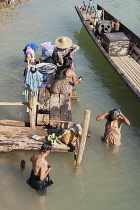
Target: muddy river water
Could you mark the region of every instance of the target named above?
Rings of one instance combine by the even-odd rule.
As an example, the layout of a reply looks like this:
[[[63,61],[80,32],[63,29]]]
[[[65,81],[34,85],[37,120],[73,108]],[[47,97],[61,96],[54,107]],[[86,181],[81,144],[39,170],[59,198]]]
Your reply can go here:
[[[10,9],[0,9],[0,101],[16,102],[24,100],[22,93],[24,89],[23,76],[23,71],[25,67],[23,51],[24,46],[32,41],[40,47],[37,53],[37,58],[39,58],[41,51],[40,44],[47,41],[54,42],[56,38],[63,35],[71,38],[75,44],[77,44],[81,47],[74,57],[75,69],[76,74],[84,78],[83,82],[76,87],[78,92],[79,101],[72,101],[73,122],[78,123],[83,123],[84,111],[87,109],[91,110],[91,117],[89,129],[92,137],[87,139],[86,147],[81,165],[78,167],[73,166],[73,153],[51,153],[48,159],[53,168],[51,174],[54,184],[45,191],[37,192],[30,188],[26,183],[30,173],[31,168],[30,157],[33,153],[32,151],[20,151],[8,153],[0,153],[0,208],[4,210],[24,209],[37,210],[72,210],[70,209],[81,210],[136,210],[140,210],[140,201],[139,197],[140,191],[140,119],[140,103],[113,69],[107,62],[93,42],[82,25],[74,8],[74,5],[83,3],[79,0],[61,0],[57,1],[39,0],[32,0],[27,4]],[[122,125],[122,145],[118,148],[107,147],[99,140],[104,131],[105,121],[96,122],[95,118],[98,115],[106,112],[112,108],[119,108],[131,122],[131,126]],[[127,26],[139,36],[140,34],[140,0],[103,0],[99,0],[94,3],[98,3]],[[27,120],[28,118],[25,108],[22,106],[0,106],[0,119]],[[26,160],[26,167],[24,171],[20,170],[19,166],[22,159]]]

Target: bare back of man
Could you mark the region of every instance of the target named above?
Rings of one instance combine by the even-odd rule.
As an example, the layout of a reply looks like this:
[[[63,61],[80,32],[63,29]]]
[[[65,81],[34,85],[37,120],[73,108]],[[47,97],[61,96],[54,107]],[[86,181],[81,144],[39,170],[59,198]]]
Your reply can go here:
[[[31,160],[32,164],[32,168],[34,172],[35,177],[36,176],[39,176],[41,181],[44,177],[44,175],[48,170],[48,163],[43,157],[42,159],[42,155],[39,153],[37,153],[33,155],[30,160]]]

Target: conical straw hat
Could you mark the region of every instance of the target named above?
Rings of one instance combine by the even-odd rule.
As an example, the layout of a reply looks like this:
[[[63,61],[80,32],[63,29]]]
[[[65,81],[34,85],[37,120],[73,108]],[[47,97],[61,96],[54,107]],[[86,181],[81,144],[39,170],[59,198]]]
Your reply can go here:
[[[72,45],[73,44],[71,39],[67,37],[63,36],[60,37],[55,40],[55,42],[56,46],[61,49],[63,49],[70,48]]]

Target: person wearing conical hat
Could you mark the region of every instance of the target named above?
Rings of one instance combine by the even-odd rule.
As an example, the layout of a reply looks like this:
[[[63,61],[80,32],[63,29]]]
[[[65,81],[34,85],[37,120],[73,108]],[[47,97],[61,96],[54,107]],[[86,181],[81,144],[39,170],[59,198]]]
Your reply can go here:
[[[74,45],[72,41],[69,37],[63,36],[60,37],[55,40],[55,44],[57,48],[56,49],[53,53],[52,58],[57,66],[59,66],[63,65],[64,59],[63,61],[64,57],[68,57],[70,56],[73,60],[73,56],[75,52],[79,49],[79,46],[78,45]],[[71,69],[74,70],[73,63],[72,64]]]

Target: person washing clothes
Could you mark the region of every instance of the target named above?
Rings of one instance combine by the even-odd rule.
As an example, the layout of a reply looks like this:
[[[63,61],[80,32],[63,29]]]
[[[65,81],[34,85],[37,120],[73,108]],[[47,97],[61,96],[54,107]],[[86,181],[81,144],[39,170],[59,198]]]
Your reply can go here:
[[[125,123],[126,125],[130,125],[130,121],[123,115],[119,109],[111,109],[110,111],[104,114],[97,116],[96,119],[98,121],[105,119],[107,120],[105,127],[105,130],[103,138],[102,136],[101,139],[102,141],[108,144],[112,144],[116,146],[122,145],[121,144],[121,131],[122,123]]]
[[[57,48],[54,51],[52,55],[52,58],[54,62],[57,66],[59,66],[63,65],[64,61],[64,58],[67,57],[71,57],[73,60],[73,56],[77,51],[78,49],[79,51],[79,46],[74,44],[73,43],[71,39],[65,36],[62,36],[60,37],[55,40],[55,44]],[[72,70],[74,70],[74,64],[72,61],[72,64],[70,68]]]
[[[50,141],[47,142],[42,144],[42,146],[40,152],[34,154],[30,159],[30,160],[32,163],[32,168],[30,177],[27,181],[28,184],[33,188],[37,190],[41,189],[45,189],[46,188],[52,184],[53,184],[52,180],[50,180],[49,173],[51,172],[52,168],[53,167],[49,166],[47,160],[46,162],[46,157],[50,154],[52,147],[52,145]]]
[[[35,53],[38,49],[38,46],[37,45],[33,43],[28,43],[30,44],[27,44],[23,50],[25,55],[25,60],[23,61],[27,63],[27,65],[31,65],[35,63],[36,61],[36,57]]]

